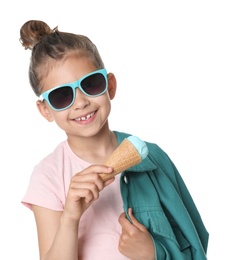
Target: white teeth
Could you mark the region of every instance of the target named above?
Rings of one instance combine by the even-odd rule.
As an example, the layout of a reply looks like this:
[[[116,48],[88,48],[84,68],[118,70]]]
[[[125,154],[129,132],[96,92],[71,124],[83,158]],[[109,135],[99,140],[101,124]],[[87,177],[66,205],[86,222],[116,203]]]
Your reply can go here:
[[[74,119],[77,121],[83,121],[87,120],[93,116],[94,114],[94,112],[92,112],[92,113],[87,115],[87,116]]]

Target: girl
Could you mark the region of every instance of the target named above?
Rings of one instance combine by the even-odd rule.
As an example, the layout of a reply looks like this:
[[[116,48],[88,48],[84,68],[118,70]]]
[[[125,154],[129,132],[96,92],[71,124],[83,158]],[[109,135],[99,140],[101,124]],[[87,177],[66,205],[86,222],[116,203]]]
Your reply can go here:
[[[40,256],[41,260],[87,260],[104,259],[111,260],[132,259],[136,260],[169,259],[179,260],[186,259],[194,259],[199,260],[206,259],[206,254],[208,239],[208,234],[194,203],[179,173],[167,154],[156,145],[148,142],[149,155],[140,164],[105,182],[100,178],[99,173],[111,173],[113,169],[102,164],[129,134],[109,130],[108,118],[111,108],[111,101],[114,97],[116,92],[116,79],[113,73],[108,73],[95,45],[86,36],[63,32],[59,31],[57,27],[52,30],[47,24],[42,21],[32,20],[25,23],[20,29],[20,40],[24,48],[32,50],[29,72],[30,85],[38,97],[37,107],[42,116],[50,122],[55,121],[58,126],[66,133],[67,139],[58,145],[55,150],[46,157],[34,168],[28,188],[22,203],[33,211],[37,227]]]

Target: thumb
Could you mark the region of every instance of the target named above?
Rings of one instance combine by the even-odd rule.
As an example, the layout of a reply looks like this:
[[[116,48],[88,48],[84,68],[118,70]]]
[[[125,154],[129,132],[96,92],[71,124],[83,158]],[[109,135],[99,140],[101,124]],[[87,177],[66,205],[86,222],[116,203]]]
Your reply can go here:
[[[132,210],[132,208],[129,208],[128,210],[128,214],[133,225],[138,228],[138,229],[142,231],[146,231],[147,230],[144,225],[143,225],[139,222],[138,221],[133,215]]]

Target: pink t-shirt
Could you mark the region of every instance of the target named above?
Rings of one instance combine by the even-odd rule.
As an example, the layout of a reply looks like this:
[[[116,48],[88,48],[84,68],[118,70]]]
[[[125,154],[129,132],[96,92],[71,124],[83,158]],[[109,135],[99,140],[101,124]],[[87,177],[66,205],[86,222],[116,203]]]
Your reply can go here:
[[[123,211],[122,201],[120,192],[119,175],[117,175],[115,181],[103,190],[100,193],[98,200],[93,203],[83,215],[80,222],[79,237],[79,260],[98,260],[102,259],[113,260],[129,259],[118,252],[118,242],[121,231],[121,227],[118,221],[119,216]],[[56,149],[49,155],[45,158],[34,168],[27,191],[22,201],[24,205],[30,208],[32,203],[52,210],[63,211],[70,181],[72,176],[90,165],[90,164],[76,156],[70,148],[67,141],[64,141],[56,147]]]

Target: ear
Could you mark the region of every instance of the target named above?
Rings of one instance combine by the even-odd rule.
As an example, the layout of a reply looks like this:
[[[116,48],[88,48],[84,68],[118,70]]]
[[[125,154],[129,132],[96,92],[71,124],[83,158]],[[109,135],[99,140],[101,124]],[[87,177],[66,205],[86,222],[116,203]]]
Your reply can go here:
[[[50,122],[54,121],[54,118],[49,107],[46,105],[45,101],[40,101],[39,99],[36,103],[36,105],[38,109],[42,116]]]
[[[115,77],[113,73],[109,73],[108,76],[108,90],[109,96],[111,100],[114,99],[116,92],[117,86],[117,82]]]

